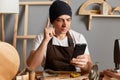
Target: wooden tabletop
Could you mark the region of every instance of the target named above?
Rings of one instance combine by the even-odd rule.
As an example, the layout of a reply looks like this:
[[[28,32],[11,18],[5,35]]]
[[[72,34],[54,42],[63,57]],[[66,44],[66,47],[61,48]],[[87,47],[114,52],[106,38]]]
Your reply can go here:
[[[43,71],[44,72],[39,71],[35,71],[37,72],[33,72],[31,75],[31,72],[27,72],[24,74],[17,76],[16,75],[16,80],[90,80],[88,78],[88,74],[81,74],[79,71],[80,75],[76,77],[75,78],[71,77],[71,73],[75,73],[73,72],[66,71],[68,72],[64,71],[58,71],[54,73],[47,73]],[[116,79],[112,78],[110,79],[109,77],[109,79],[105,77],[101,80],[118,80]]]
[[[36,74],[36,78],[39,78],[37,79],[41,78],[43,80],[90,80],[88,78],[88,74],[86,74],[82,75],[82,73],[80,76],[76,77],[75,78],[71,77],[71,73],[73,72],[68,72],[64,71],[66,72],[60,72],[56,74],[40,73],[38,71]]]

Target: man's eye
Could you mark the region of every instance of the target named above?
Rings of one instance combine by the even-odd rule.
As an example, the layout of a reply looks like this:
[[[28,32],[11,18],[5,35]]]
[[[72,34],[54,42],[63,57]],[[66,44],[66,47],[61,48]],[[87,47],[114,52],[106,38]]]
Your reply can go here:
[[[67,19],[67,21],[71,21],[71,19]]]
[[[61,21],[60,22],[64,20],[60,19],[57,19],[57,21]]]

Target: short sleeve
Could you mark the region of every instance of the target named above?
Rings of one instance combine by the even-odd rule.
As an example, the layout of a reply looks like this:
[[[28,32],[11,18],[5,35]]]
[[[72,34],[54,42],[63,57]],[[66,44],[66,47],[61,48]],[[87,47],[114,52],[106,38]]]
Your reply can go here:
[[[41,35],[37,35],[36,37],[33,41],[32,50],[36,50],[39,46],[41,43],[43,39],[43,34],[39,34]]]

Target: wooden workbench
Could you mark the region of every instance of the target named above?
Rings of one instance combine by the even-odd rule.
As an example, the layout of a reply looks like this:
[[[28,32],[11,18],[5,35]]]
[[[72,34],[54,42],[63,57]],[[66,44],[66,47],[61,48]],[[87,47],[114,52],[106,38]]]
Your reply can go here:
[[[37,73],[36,76],[37,77],[41,77],[41,80],[90,80],[88,78],[88,74],[81,75],[78,77],[74,78],[70,77],[70,73],[72,72],[59,72],[61,73],[57,73],[59,74],[55,76],[43,76],[45,77],[41,76],[41,73]]]
[[[30,75],[28,73],[20,76],[18,77],[20,78],[15,80],[90,80],[88,78],[88,74],[82,74],[79,76],[74,78],[70,77],[71,72],[61,72],[56,74],[58,75],[49,74],[51,75],[44,75],[43,77],[43,72],[39,71],[35,72],[35,79],[30,79],[28,75]],[[111,79],[109,79],[105,77],[101,80],[118,80],[113,78]]]

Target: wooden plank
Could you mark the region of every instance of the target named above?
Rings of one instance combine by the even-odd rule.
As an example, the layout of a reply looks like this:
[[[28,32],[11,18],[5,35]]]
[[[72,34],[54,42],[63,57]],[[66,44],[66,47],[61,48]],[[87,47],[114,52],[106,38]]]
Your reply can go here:
[[[24,39],[23,44],[23,55],[22,53],[23,57],[22,55],[23,58],[22,61],[23,59],[22,64],[23,70],[26,66],[26,51],[27,45],[27,41],[28,40]],[[25,17],[24,30],[24,36],[27,36],[27,32],[28,20],[28,5],[25,5]]]
[[[20,5],[49,5],[53,3],[53,1],[34,1],[30,2],[19,2]],[[67,3],[71,3],[69,1],[65,1]]]
[[[20,5],[49,5],[53,3],[53,1],[37,1],[39,2],[35,1],[37,2],[19,2]]]
[[[18,36],[15,38],[22,39],[33,39],[37,36],[35,35],[28,35],[26,36]]]
[[[92,17],[93,16],[89,15],[89,21],[88,26],[88,30],[91,30],[91,23]]]
[[[16,49],[16,42],[17,36],[17,32],[18,26],[17,28],[18,24],[18,14],[19,16],[18,12],[16,15],[15,13],[15,18],[14,22],[15,20],[14,25],[14,32],[13,37],[14,35],[13,41],[13,45]]]
[[[3,39],[5,38],[4,35],[5,34],[4,27],[4,14],[1,14],[1,18],[2,24],[2,41],[6,41]]]
[[[115,17],[118,18],[116,17],[120,18],[120,15],[90,15],[93,17]]]

